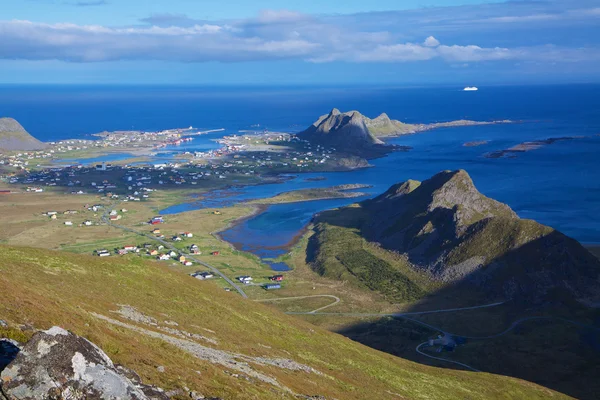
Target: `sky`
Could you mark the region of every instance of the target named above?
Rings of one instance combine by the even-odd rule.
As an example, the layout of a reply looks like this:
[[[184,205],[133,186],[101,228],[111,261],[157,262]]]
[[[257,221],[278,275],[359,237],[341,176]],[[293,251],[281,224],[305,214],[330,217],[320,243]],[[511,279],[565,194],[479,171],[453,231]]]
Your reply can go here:
[[[468,0],[220,0],[0,0],[0,83],[96,84],[240,84],[247,85],[398,84],[415,85],[448,84],[474,85],[483,84],[566,83],[600,82],[600,0],[522,0],[500,1]]]

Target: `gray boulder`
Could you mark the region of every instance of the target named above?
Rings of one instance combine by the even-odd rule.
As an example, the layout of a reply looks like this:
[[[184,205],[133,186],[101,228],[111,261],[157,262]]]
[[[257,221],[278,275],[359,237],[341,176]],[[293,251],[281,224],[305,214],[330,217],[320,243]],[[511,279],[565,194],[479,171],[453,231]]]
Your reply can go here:
[[[168,399],[161,389],[143,385],[135,373],[122,367],[115,366],[108,356],[94,344],[85,339],[58,327],[54,327],[46,331],[36,333],[32,338],[21,350],[16,357],[0,374],[3,394],[10,400],[57,399],[86,399],[95,400],[130,399],[134,400],[155,399]]]

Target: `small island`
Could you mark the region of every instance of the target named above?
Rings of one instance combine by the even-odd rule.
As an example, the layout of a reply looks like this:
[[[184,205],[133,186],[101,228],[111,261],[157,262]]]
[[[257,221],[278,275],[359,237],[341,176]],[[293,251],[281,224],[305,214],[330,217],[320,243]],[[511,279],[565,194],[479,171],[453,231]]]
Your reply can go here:
[[[463,147],[476,147],[485,145],[489,143],[489,140],[482,140],[480,141],[475,141],[467,142],[463,144]]]
[[[514,158],[517,154],[539,149],[545,146],[553,144],[557,142],[564,141],[568,141],[583,138],[583,136],[571,136],[569,137],[564,137],[550,138],[543,140],[524,142],[506,149],[492,152],[485,154],[484,157],[493,159],[498,158]]]

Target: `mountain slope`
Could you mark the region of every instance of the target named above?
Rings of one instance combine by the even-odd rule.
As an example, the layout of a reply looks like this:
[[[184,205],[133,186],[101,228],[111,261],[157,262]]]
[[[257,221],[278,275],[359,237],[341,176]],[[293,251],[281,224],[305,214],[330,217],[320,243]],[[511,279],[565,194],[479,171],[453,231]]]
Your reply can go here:
[[[0,335],[20,339],[31,332],[31,326],[41,329],[59,325],[89,339],[103,349],[112,360],[136,371],[145,383],[157,385],[167,390],[186,387],[205,395],[233,399],[297,399],[320,395],[328,399],[395,399],[399,398],[422,399],[494,399],[517,398],[521,399],[566,398],[562,395],[530,383],[506,377],[433,368],[410,362],[373,350],[294,318],[222,290],[210,282],[202,282],[155,263],[147,263],[137,258],[113,260],[35,249],[0,246],[3,256],[0,277],[0,318],[10,323],[9,328],[0,328]],[[14,324],[26,325],[23,331]]]
[[[342,113],[338,109],[334,109],[328,114],[322,116],[306,130],[298,134],[298,137],[323,145],[333,147],[339,150],[351,151],[362,150],[378,145],[384,144],[372,134],[367,126],[365,117],[357,111]]]
[[[380,244],[382,248],[403,254],[407,270],[428,278],[430,283],[447,284],[467,283],[485,292],[486,296],[499,299],[524,298],[538,302],[558,289],[578,298],[597,299],[599,295],[600,262],[578,243],[553,229],[530,220],[521,220],[508,206],[479,194],[467,172],[461,171],[445,171],[423,182],[409,181],[393,186],[385,193],[356,207],[322,214],[316,219],[318,236],[314,239],[313,258],[318,261],[320,249],[324,248],[323,232],[333,229],[347,218],[346,225],[356,230],[363,239]],[[353,218],[344,217],[352,214]]]
[[[21,151],[42,150],[48,146],[32,136],[14,119],[10,118],[0,118],[0,149],[11,151]]]

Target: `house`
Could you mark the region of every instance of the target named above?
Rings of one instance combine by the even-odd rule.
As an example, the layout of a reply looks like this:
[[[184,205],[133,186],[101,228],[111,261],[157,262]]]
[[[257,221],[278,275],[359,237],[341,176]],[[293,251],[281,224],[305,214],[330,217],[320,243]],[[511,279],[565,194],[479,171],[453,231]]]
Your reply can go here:
[[[71,226],[73,225],[72,221],[66,221],[65,220],[64,225]]]
[[[245,284],[248,284],[254,279],[250,276],[241,276],[237,278],[239,281]]]
[[[166,254],[162,254],[157,257],[158,260],[170,260],[170,256]]]
[[[137,246],[131,245],[127,245],[122,248],[128,251],[135,251],[137,248]]]
[[[186,260],[185,255],[184,257],[183,255],[179,257],[179,262],[184,263],[185,265]]]
[[[220,252],[218,251],[214,251],[210,254],[214,256],[219,256],[220,254]]]
[[[184,232],[183,235],[184,237],[191,238],[193,237],[193,233],[188,232]]]
[[[57,215],[55,214],[54,214],[50,216],[50,219],[55,220],[57,219]]]
[[[209,279],[214,277],[214,274],[210,272],[199,272],[198,270],[198,272],[191,274],[191,275],[197,279],[203,280],[204,279]]]
[[[182,241],[181,237],[177,236],[173,236],[172,239],[172,240],[176,242],[181,241]]]
[[[93,225],[92,221],[88,220],[87,219],[84,223],[85,226],[89,226]]]
[[[161,233],[160,229],[155,229],[151,231],[153,232],[151,233],[155,234],[159,234]]]
[[[121,219],[123,217],[120,215],[112,215],[108,218],[112,221],[117,221]]]
[[[111,256],[110,255],[110,254],[107,250],[103,249],[101,250],[96,250],[97,255],[101,257]]]
[[[124,249],[119,249],[118,252],[119,255],[123,255],[128,254],[128,250]]]
[[[186,266],[191,266],[194,264],[190,261],[187,261],[183,264]]]
[[[157,256],[158,254],[158,250],[152,250],[148,253],[152,256]]]
[[[275,275],[271,277],[270,278],[271,281],[280,282],[284,280],[284,276],[282,275]]]
[[[267,284],[263,287],[267,290],[272,290],[279,289],[281,288],[281,284],[275,283],[277,284]]]
[[[178,254],[174,251],[170,251],[172,252],[168,253],[170,257],[176,257],[177,255]]]
[[[151,219],[150,223],[154,225],[163,223],[164,221],[163,217],[161,216],[156,216]]]
[[[217,215],[221,215],[221,212],[217,210],[216,210],[212,212],[214,213],[212,214]]]

